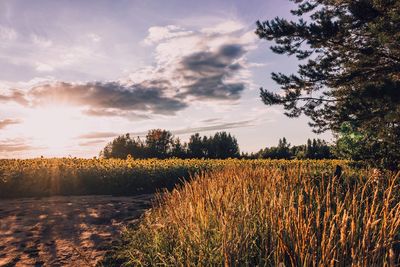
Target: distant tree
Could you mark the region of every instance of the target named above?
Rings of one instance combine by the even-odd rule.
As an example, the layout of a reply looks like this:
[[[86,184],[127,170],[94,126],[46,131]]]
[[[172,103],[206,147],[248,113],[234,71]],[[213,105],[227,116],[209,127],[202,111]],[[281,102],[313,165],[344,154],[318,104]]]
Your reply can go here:
[[[279,139],[279,142],[277,147],[266,148],[263,153],[262,157],[264,158],[279,159],[289,159],[293,156],[292,155],[290,151],[290,145],[287,141],[285,137],[281,138],[283,139]]]
[[[145,143],[150,157],[160,158],[164,158],[168,157],[170,152],[171,152],[171,146],[173,142],[173,138],[171,132],[170,132],[166,130],[158,129],[154,129],[147,132]]]
[[[291,146],[287,141],[285,137],[279,140],[278,146],[274,147],[274,146],[267,148],[263,149],[256,153],[253,157],[263,158],[280,159],[329,159],[334,157],[331,146],[326,143],[326,141],[319,139],[308,139],[306,144],[294,146]]]
[[[194,133],[196,134],[191,135],[188,143],[188,156],[194,158],[201,158],[206,156],[205,153],[206,148],[203,142],[202,138],[199,133]]]
[[[198,133],[191,136],[188,145],[188,156],[195,158],[216,158],[223,159],[231,157],[231,158],[235,158],[240,156],[239,146],[235,137],[225,132],[218,132],[213,136],[208,137],[206,136],[201,137]]]
[[[297,145],[290,148],[290,152],[293,158],[294,157],[296,159],[304,159],[308,158],[306,156],[307,145]]]
[[[208,141],[208,157],[213,158],[225,159],[228,158],[234,158],[239,157],[240,153],[238,144],[236,138],[225,132],[217,132],[214,136],[209,138]]]
[[[272,77],[282,88],[284,95],[261,89],[261,98],[266,105],[278,104],[283,105],[288,116],[297,117],[303,113],[311,118],[314,131],[321,132],[331,129],[336,133],[340,132],[343,123],[350,123],[355,131],[364,136],[360,148],[370,153],[359,154],[360,158],[395,164],[400,161],[398,150],[400,143],[400,14],[400,1],[396,0],[377,1],[373,0],[343,0],[339,1],[323,0],[292,0],[298,4],[298,8],[291,13],[299,17],[299,21],[290,21],[280,18],[258,23],[256,33],[260,38],[277,42],[271,48],[273,52],[280,54],[294,55],[300,60],[308,60],[299,66],[297,74],[289,75],[273,72]]]
[[[128,156],[127,155],[131,153],[133,145],[132,139],[131,139],[129,134],[125,134],[127,135],[121,135],[116,138],[111,142],[107,144],[105,148],[101,151],[100,156],[106,158],[117,158],[124,159]]]
[[[328,159],[333,157],[332,155],[331,148],[326,142],[326,141],[319,139],[308,139],[307,144],[305,147],[305,158],[310,159]]]
[[[173,157],[180,158],[186,158],[187,156],[187,144],[185,143],[182,144],[179,138],[175,138],[177,139],[173,139],[171,145],[171,151],[170,155]]]

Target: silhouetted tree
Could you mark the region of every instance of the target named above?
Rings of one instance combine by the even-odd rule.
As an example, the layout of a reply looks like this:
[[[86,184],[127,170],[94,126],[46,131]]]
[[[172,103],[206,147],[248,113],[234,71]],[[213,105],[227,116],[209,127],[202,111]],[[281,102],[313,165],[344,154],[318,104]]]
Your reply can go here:
[[[212,137],[208,138],[208,157],[211,158],[220,158],[218,159],[234,158],[239,157],[240,153],[238,144],[236,138],[225,132],[218,132]]]
[[[205,153],[206,147],[204,146],[202,138],[199,133],[195,133],[194,135],[191,135],[188,143],[188,153],[189,157],[196,158],[202,158],[206,156]]]
[[[149,133],[146,136],[146,145],[150,157],[160,158],[164,158],[168,157],[171,150],[172,140],[173,140],[171,132],[170,132],[166,130],[158,129],[154,129],[147,132]]]
[[[177,139],[173,139],[171,145],[171,156],[173,157],[182,158],[186,158],[187,156],[187,144],[185,143],[182,144],[179,138],[175,138]]]
[[[240,157],[239,147],[236,138],[230,134],[223,132],[218,132],[213,136],[208,137],[206,136],[201,137],[198,133],[191,136],[188,145],[188,156],[196,158],[218,158],[223,159],[231,157],[231,158]]]
[[[121,135],[116,138],[111,142],[107,144],[100,154],[102,157],[107,158],[118,158],[125,159],[127,156],[131,151],[133,146],[132,139],[131,139],[129,134],[125,134],[127,135]]]
[[[326,141],[319,139],[308,139],[307,144],[305,148],[305,158],[310,159],[327,159],[332,158],[331,148],[330,147],[326,142]]]
[[[261,156],[262,158],[279,159],[289,159],[293,156],[292,155],[290,151],[290,145],[287,141],[285,137],[281,138],[283,139],[279,139],[279,142],[277,147],[275,147],[265,148],[265,149],[261,151]]]
[[[284,159],[294,159],[292,158],[301,159],[329,159],[334,157],[330,145],[327,144],[326,141],[319,139],[307,139],[307,144],[299,145],[291,147],[285,138],[280,139],[277,147],[271,147],[260,150],[255,156],[259,158]]]
[[[321,132],[330,129],[336,133],[340,132],[343,123],[350,123],[355,131],[363,135],[363,141],[360,146],[366,153],[359,154],[360,158],[381,162],[386,166],[398,163],[400,159],[400,89],[400,1],[396,0],[379,1],[369,0],[343,0],[339,1],[323,0],[292,0],[298,4],[298,8],[291,13],[299,17],[299,21],[290,21],[280,18],[258,23],[256,33],[260,38],[275,41],[276,45],[271,47],[272,51],[279,54],[295,55],[299,60],[308,60],[299,66],[298,73],[291,75],[273,73],[272,78],[280,85],[284,95],[261,89],[261,98],[266,105],[278,104],[283,105],[288,116],[297,117],[303,113],[311,118],[314,131]]]

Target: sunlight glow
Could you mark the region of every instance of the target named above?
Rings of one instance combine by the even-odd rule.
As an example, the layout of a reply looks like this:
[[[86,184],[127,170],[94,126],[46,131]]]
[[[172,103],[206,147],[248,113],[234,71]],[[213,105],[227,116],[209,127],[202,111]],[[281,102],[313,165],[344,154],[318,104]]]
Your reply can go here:
[[[64,152],[73,144],[75,138],[81,132],[83,124],[80,119],[79,112],[75,109],[65,106],[46,106],[34,110],[30,113],[25,125],[27,131],[29,131],[29,135],[33,137],[35,143],[40,146],[43,146],[47,152],[55,156]]]

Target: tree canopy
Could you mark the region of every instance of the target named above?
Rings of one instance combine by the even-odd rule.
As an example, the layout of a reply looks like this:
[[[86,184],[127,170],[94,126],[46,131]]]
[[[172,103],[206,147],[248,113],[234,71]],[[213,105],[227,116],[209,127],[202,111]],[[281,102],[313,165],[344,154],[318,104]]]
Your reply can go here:
[[[278,145],[269,147],[262,149],[251,157],[256,158],[284,159],[327,159],[334,158],[333,148],[329,145],[323,140],[319,139],[308,139],[306,144],[302,145],[292,146],[287,141],[285,137],[281,138],[283,139],[279,139]]]
[[[291,21],[280,17],[262,22],[258,21],[256,33],[260,38],[276,42],[271,48],[274,53],[296,56],[301,63],[296,74],[272,73],[272,77],[281,87],[283,94],[261,88],[261,98],[266,105],[280,104],[284,106],[287,116],[297,117],[304,113],[312,119],[311,125],[315,132],[322,132],[329,129],[339,133],[344,122],[363,136],[363,142],[374,160],[382,160],[383,156],[387,162],[399,162],[400,156],[398,151],[400,136],[400,0],[293,0],[298,8],[290,12],[299,19]]]
[[[139,137],[135,139],[128,134],[119,136],[106,145],[106,147],[100,152],[100,156],[107,158],[118,158],[125,159],[129,155],[133,158],[167,158],[171,157],[184,158],[215,158],[222,159],[239,157],[239,147],[236,138],[230,134],[225,132],[218,132],[211,136],[201,136],[197,133],[191,136],[188,143],[182,143],[179,138],[175,138],[170,131],[159,129],[153,129],[148,131],[145,140],[141,140]]]

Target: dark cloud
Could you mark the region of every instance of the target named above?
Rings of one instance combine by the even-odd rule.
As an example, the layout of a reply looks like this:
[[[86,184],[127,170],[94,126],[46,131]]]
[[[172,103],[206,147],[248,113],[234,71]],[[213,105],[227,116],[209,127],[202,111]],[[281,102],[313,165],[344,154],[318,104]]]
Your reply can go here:
[[[206,101],[211,100],[225,100],[230,101],[239,99],[245,87],[244,82],[229,82],[243,67],[240,62],[241,57],[246,53],[242,45],[234,44],[227,44],[214,51],[195,52],[185,56],[165,66],[157,66],[154,70],[154,75],[139,83],[124,84],[116,81],[106,82],[99,81],[84,83],[54,82],[35,86],[26,91],[11,90],[9,95],[0,95],[0,101],[13,101],[25,106],[35,107],[52,103],[65,103],[81,107],[84,114],[91,116],[115,116],[136,119],[149,119],[151,114],[173,115],[177,112],[184,109],[190,105],[192,100]],[[180,88],[176,88],[172,85],[175,80],[180,81]]]
[[[20,122],[19,120],[9,119],[3,119],[5,120],[0,120],[0,129],[2,129],[10,125],[15,124],[19,124]]]
[[[215,52],[200,52],[189,55],[183,58],[179,70],[184,76],[188,83],[185,91],[180,94],[184,97],[189,96],[204,100],[208,99],[229,100],[234,100],[240,98],[240,94],[245,88],[245,84],[241,82],[237,83],[227,82],[227,79],[233,77],[242,67],[237,61],[245,52],[241,45],[234,44],[224,45]]]
[[[168,88],[149,83],[145,83],[129,85],[124,85],[118,82],[97,82],[82,84],[74,84],[62,82],[52,84],[42,85],[31,89],[29,95],[32,99],[34,106],[40,105],[53,102],[63,102],[75,105],[90,107],[89,114],[103,115],[112,114],[111,108],[115,111],[130,111],[134,110],[162,114],[172,114],[186,107],[187,104],[176,98],[165,96],[164,91]]]

